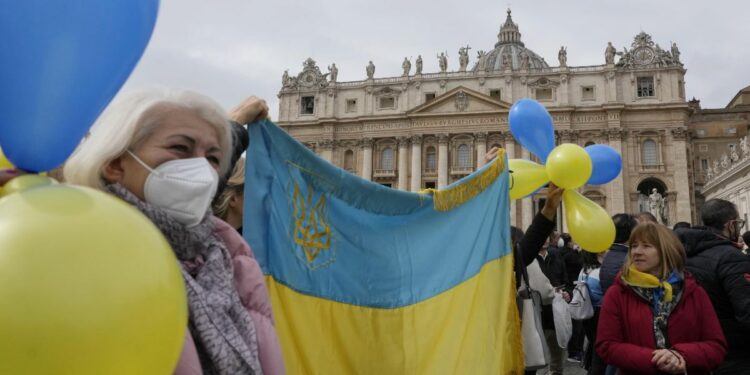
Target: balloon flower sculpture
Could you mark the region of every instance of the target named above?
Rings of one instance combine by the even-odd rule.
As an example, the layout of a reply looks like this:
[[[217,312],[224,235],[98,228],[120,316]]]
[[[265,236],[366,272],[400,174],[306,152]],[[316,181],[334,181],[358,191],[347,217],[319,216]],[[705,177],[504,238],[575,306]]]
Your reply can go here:
[[[11,180],[4,186],[0,203],[0,352],[0,374],[171,374],[181,353],[187,325],[187,300],[180,269],[171,249],[159,230],[136,209],[109,195],[94,189],[64,185],[39,175],[28,174]],[[158,0],[25,0],[0,2],[0,35],[4,36],[0,64],[0,169],[15,167],[28,172],[50,171],[64,162],[129,75],[150,39],[159,6]]]
[[[574,190],[586,184],[595,185],[606,184],[618,176],[622,167],[622,161],[618,152],[606,145],[593,145],[583,148],[575,144],[565,143],[555,147],[554,130],[551,116],[542,105],[532,99],[523,99],[513,104],[509,115],[510,129],[514,137],[518,142],[541,160],[543,164],[523,159],[510,159],[509,164],[513,179],[510,191],[510,199],[519,199],[532,194],[551,181],[556,185],[565,189],[563,199],[566,221],[571,235],[582,248],[591,252],[600,252],[608,249],[615,239],[615,228],[610,216],[603,208]]]

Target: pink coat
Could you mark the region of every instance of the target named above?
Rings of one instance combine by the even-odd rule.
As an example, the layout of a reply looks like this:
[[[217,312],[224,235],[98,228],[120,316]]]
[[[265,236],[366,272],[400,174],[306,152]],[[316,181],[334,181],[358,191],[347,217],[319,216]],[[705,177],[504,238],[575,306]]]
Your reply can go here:
[[[223,240],[233,259],[235,285],[239,293],[240,299],[254,321],[258,340],[260,362],[264,374],[268,375],[285,374],[279,341],[275,331],[273,315],[268,293],[260,267],[248,245],[235,229],[219,219],[215,217],[216,232]],[[197,352],[192,337],[188,331],[181,356],[174,375],[201,375],[202,371]]]

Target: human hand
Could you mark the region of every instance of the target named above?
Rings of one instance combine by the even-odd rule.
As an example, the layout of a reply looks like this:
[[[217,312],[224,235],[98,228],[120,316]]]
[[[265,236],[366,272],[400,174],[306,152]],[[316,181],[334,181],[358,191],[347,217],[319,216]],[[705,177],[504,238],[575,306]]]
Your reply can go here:
[[[658,349],[653,352],[652,363],[661,371],[674,374],[684,373],[686,369],[686,365],[684,359],[679,352],[666,349]]]
[[[251,123],[255,121],[267,118],[269,109],[268,106],[264,100],[255,96],[251,96],[247,98],[230,112],[230,118],[235,121],[243,125]]]
[[[17,169],[6,169],[4,170],[0,170],[0,186],[3,186],[8,182],[14,178],[24,174],[23,172]]]
[[[497,147],[492,147],[485,155],[485,164],[486,164],[493,160],[497,155],[499,148]]]
[[[554,220],[556,213],[558,207],[559,207],[564,189],[557,186],[550,182],[548,186],[545,204],[541,211],[544,216],[550,221]]]

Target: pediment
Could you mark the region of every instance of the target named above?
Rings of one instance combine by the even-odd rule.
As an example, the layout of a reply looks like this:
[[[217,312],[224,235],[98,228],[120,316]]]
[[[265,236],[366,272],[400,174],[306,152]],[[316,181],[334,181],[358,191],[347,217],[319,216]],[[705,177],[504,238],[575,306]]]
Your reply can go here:
[[[508,102],[498,101],[491,97],[470,89],[460,86],[449,91],[437,97],[429,102],[416,107],[406,113],[410,115],[439,114],[459,113],[476,113],[506,111],[510,109],[511,105]]]

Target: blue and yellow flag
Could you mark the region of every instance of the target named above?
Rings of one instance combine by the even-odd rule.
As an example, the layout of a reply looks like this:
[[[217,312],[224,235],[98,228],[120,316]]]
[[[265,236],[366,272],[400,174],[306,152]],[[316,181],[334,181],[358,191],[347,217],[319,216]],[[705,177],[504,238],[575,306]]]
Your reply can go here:
[[[291,374],[516,374],[524,371],[509,232],[507,160],[503,156],[443,190],[412,193],[394,190],[355,176],[321,159],[268,120],[249,126],[251,141],[247,155],[244,234],[265,272],[287,371]]]

